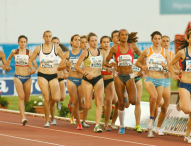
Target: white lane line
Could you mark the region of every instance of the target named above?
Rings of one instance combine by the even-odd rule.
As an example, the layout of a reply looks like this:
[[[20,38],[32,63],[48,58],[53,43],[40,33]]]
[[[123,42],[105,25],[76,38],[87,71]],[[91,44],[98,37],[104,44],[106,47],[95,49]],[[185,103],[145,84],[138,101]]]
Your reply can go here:
[[[13,138],[24,140],[29,141],[41,143],[50,145],[61,146],[66,146],[64,145],[63,145],[52,143],[42,141],[36,140],[25,138],[13,136],[10,135],[0,134],[0,136],[8,137]]]
[[[153,145],[142,143],[141,143],[130,141],[123,140],[110,138],[98,136],[96,136],[84,134],[73,132],[66,131],[54,129],[48,128],[44,128],[30,125],[26,125],[26,127],[33,127],[34,128],[46,130],[55,131],[66,133],[70,133],[71,134],[84,136],[97,138],[110,140],[115,141],[123,142],[127,143],[131,143],[139,145],[151,146],[155,146],[157,145]],[[21,124],[11,122],[1,121],[0,121],[1,123],[5,123],[10,124],[24,126]]]

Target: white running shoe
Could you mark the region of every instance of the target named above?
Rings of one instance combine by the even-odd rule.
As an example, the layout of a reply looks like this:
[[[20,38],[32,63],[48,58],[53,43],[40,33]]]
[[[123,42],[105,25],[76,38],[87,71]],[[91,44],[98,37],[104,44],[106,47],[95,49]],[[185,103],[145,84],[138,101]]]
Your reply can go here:
[[[57,119],[52,119],[51,121],[51,125],[57,125],[56,120]]]
[[[90,127],[86,122],[82,122],[81,125],[86,128]]]
[[[148,137],[153,138],[154,136],[152,129],[148,130]]]
[[[50,127],[50,122],[49,121],[45,123],[44,127]]]
[[[23,126],[25,126],[26,122],[27,124],[27,119],[25,118],[23,118],[22,121]]]
[[[188,141],[186,142],[191,143],[191,139],[189,135],[188,135],[184,137],[184,141]]]
[[[161,129],[160,127],[156,127],[155,133],[159,135],[159,136],[163,136],[164,134]]]
[[[180,100],[176,105],[176,107],[177,111],[181,111],[180,104]]]
[[[114,124],[116,123],[111,123],[111,128],[114,129],[118,129],[118,127]]]

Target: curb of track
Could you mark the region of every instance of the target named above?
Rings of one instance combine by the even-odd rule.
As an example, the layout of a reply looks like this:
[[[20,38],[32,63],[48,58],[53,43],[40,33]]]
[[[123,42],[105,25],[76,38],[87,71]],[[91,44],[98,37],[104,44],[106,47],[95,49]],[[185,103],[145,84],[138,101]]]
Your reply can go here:
[[[39,114],[35,113],[25,112],[25,115],[36,117],[40,117],[43,118],[46,116],[43,114]],[[0,112],[10,113],[15,114],[20,114],[20,111],[11,110],[5,109],[1,109],[0,107]],[[70,122],[70,118],[55,116],[55,119],[59,120],[68,121]],[[170,133],[164,132],[165,135],[172,135],[180,137],[185,136],[181,134]],[[96,122],[94,121],[90,121],[86,120],[86,123],[91,124],[96,124]],[[134,128],[130,127],[124,127],[129,130],[134,130]],[[142,129],[143,132],[147,132],[147,129]],[[102,122],[100,122],[100,125],[104,125],[104,123]],[[121,126],[116,126],[119,127]]]

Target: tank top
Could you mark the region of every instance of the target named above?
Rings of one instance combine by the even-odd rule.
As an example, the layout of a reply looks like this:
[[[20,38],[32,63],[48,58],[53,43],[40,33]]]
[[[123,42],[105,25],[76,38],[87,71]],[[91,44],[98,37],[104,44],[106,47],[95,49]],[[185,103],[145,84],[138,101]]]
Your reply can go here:
[[[93,56],[90,51],[91,50],[87,49],[88,53],[88,54],[87,58],[83,61],[84,63],[84,67],[100,68],[102,68],[102,65],[103,59],[101,51],[98,49],[97,48],[98,52],[98,55],[97,56]]]
[[[112,73],[113,67],[109,69],[112,71],[109,73],[104,69],[102,68],[101,74],[104,75],[111,75]],[[115,63],[114,59],[112,58],[114,57],[112,57],[109,62],[109,64],[113,62]]]
[[[188,53],[188,47],[186,47],[185,50],[185,58],[181,61],[182,71],[189,72],[191,72],[191,58]]]
[[[140,68],[135,65],[139,57],[135,52],[134,55],[134,56],[132,68],[133,72],[139,72],[140,70]]]
[[[1,56],[0,59],[0,66],[4,65],[3,64]]]
[[[172,52],[170,51],[169,52],[171,61],[172,59]],[[165,64],[167,64],[167,59],[165,57]],[[165,68],[164,72],[168,72]]]
[[[148,53],[146,61],[148,68],[148,70],[155,71],[163,71],[163,68],[161,64],[163,62],[165,62],[165,49],[163,48],[162,47],[160,53],[154,53],[153,49],[152,48],[151,46],[149,49],[149,53]]]
[[[16,52],[16,54],[14,58],[15,58],[15,66],[26,67],[28,67],[29,54],[29,50],[27,48],[26,51],[26,55],[19,55],[19,49],[17,49]]]
[[[118,44],[118,48],[115,58],[116,62],[118,65],[119,66],[131,66],[133,62],[134,56],[131,50],[131,48],[129,44],[128,43],[129,48],[127,53],[126,54],[122,54],[119,49],[119,45]]]
[[[58,56],[56,56],[55,64],[57,68],[58,67],[60,62],[61,62],[62,59]]]
[[[52,49],[50,53],[44,53],[43,50],[43,44],[41,44],[40,49],[39,58],[40,62],[40,66],[46,68],[50,68],[54,67],[56,58],[55,49],[55,47],[54,43]]]
[[[80,51],[77,55],[72,54],[71,49],[69,52],[69,56],[68,60],[72,62],[71,63],[70,70],[75,71],[76,71],[75,68],[75,66],[83,50],[81,48]],[[80,66],[80,68],[83,68],[83,62]]]

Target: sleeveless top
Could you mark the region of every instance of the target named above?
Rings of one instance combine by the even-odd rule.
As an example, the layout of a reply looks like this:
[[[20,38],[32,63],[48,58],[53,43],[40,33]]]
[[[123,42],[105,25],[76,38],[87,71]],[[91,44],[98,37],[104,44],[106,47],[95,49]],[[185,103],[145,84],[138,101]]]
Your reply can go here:
[[[185,50],[185,58],[181,61],[182,71],[189,72],[191,72],[191,58],[188,53],[188,47],[186,47]]]
[[[115,58],[116,62],[118,65],[119,66],[131,66],[133,62],[134,58],[134,56],[131,50],[131,48],[129,44],[128,43],[129,48],[127,53],[126,54],[122,54],[119,49],[119,45],[118,44],[118,48]]]
[[[15,60],[15,66],[26,67],[28,67],[29,54],[29,50],[27,48],[26,51],[26,55],[19,55],[19,49],[17,49],[16,52],[16,54],[14,58]]]
[[[134,54],[134,58],[132,68],[133,72],[139,72],[140,70],[140,68],[135,65],[139,57],[135,52]]]
[[[4,65],[3,64],[1,56],[0,59],[0,66]]]
[[[55,47],[54,43],[52,49],[50,53],[44,53],[43,50],[43,44],[41,44],[40,49],[39,58],[40,62],[40,66],[46,68],[50,68],[54,67],[56,58],[55,49]]]
[[[146,61],[148,68],[148,70],[155,71],[163,71],[163,68],[161,64],[163,62],[165,62],[165,49],[163,48],[162,47],[160,53],[154,53],[153,49],[152,48],[151,46],[149,49],[149,53],[148,53]]]
[[[84,59],[83,63],[84,61],[84,67],[100,68],[102,68],[103,59],[101,51],[98,49],[97,48],[98,52],[98,55],[97,56],[93,56],[90,51],[91,50],[87,49],[88,53],[88,55],[86,59]]]
[[[114,67],[110,68],[111,72],[109,73],[104,69],[102,68],[101,74],[104,75],[111,75],[113,71],[112,72],[113,68]],[[113,57],[112,57],[109,62],[109,64],[113,62],[115,63],[115,61]]]
[[[71,49],[69,52],[69,56],[68,60],[72,62],[71,63],[70,70],[75,71],[76,71],[75,68],[75,66],[83,50],[81,48],[80,51],[77,55],[72,54]],[[83,68],[83,62],[80,66],[80,68]]]

